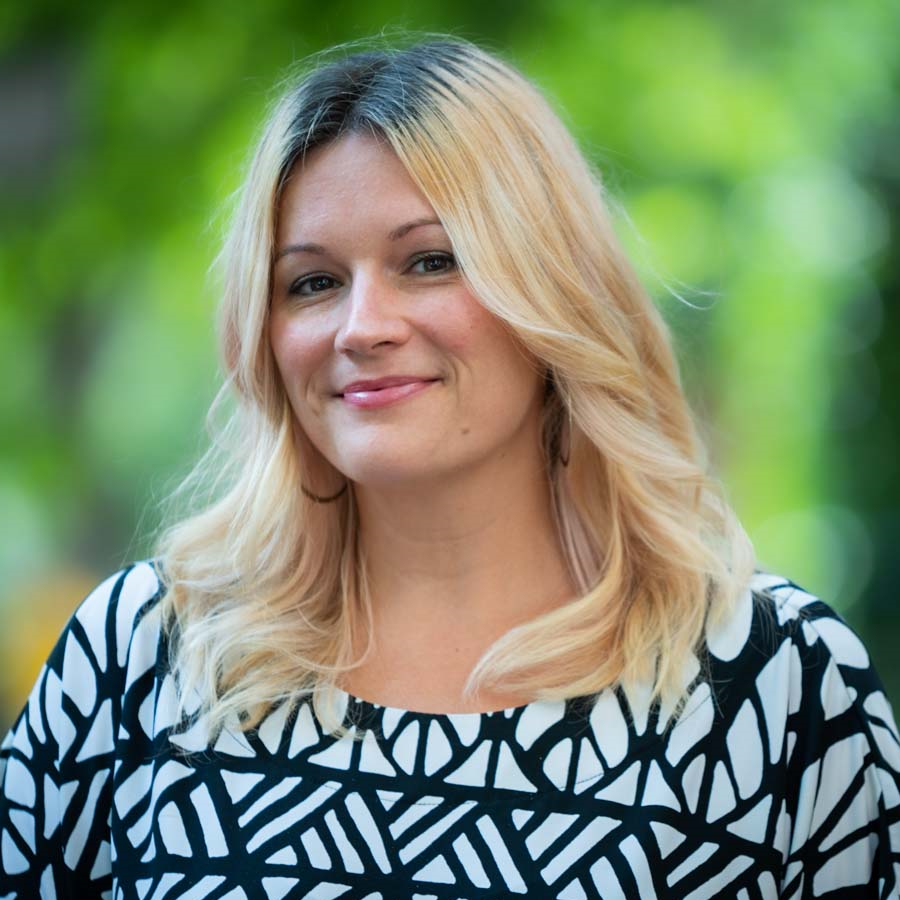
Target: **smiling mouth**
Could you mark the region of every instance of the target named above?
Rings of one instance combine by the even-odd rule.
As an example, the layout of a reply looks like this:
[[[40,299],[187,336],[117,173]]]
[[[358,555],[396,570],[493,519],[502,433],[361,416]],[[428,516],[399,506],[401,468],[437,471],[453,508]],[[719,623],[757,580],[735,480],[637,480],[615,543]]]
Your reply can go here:
[[[349,385],[343,392],[336,396],[345,403],[356,408],[368,409],[377,408],[389,405],[417,394],[441,380],[439,379],[429,379],[400,378],[369,382],[360,382]]]
[[[426,377],[399,375],[372,379],[363,379],[346,384],[341,391],[337,392],[337,396],[343,396],[350,393],[374,392],[396,387],[404,386],[408,384],[429,383],[441,379]]]

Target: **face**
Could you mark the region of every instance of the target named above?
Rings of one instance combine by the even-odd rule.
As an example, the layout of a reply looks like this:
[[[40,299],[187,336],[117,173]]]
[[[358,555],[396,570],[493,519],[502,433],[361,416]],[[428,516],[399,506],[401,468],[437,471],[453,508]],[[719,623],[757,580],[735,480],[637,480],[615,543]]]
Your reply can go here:
[[[500,461],[514,453],[535,453],[539,445],[541,380],[538,369],[504,327],[469,291],[455,263],[452,246],[434,211],[388,145],[370,136],[350,135],[309,155],[288,179],[279,210],[269,336],[274,357],[299,426],[314,448],[346,477],[363,486],[440,477]]]

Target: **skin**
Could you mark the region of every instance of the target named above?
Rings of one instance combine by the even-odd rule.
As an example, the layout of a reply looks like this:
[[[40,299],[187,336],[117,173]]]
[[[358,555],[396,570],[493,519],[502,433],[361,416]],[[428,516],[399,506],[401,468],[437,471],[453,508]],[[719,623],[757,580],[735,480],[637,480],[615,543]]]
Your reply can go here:
[[[351,135],[314,152],[291,174],[279,210],[269,338],[301,434],[331,466],[331,484],[315,486],[327,494],[346,477],[352,481],[360,513],[361,541],[368,563],[374,618],[374,646],[341,685],[352,694],[388,706],[434,712],[481,711],[519,705],[533,699],[497,690],[463,698],[464,680],[485,650],[508,630],[567,600],[574,592],[552,520],[549,487],[540,448],[541,372],[503,325],[473,297],[454,262],[451,243],[432,208],[388,145],[370,136]],[[410,395],[376,408],[361,408],[340,394],[348,383],[406,374],[422,380]]]

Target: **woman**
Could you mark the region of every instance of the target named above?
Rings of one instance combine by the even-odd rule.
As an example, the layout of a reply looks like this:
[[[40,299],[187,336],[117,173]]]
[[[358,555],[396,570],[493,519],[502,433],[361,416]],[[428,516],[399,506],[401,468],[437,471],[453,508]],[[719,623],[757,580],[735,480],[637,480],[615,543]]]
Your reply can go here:
[[[896,897],[900,754],[892,713],[861,643],[828,607],[784,578],[756,571],[750,543],[709,474],[680,384],[666,328],[618,248],[598,186],[564,128],[534,88],[509,66],[469,44],[451,40],[349,56],[311,71],[276,107],[256,152],[223,256],[226,272],[221,334],[229,385],[239,401],[222,454],[197,470],[212,477],[213,499],[165,533],[155,563],[133,565],[101,585],[76,612],[7,741],[0,837],[5,896],[152,898],[399,898]]]

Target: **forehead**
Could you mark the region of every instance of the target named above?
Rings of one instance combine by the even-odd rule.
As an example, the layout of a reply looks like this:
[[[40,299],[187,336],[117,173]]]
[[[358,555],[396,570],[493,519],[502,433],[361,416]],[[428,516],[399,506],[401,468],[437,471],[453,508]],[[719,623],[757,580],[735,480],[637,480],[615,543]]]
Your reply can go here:
[[[384,218],[410,218],[434,214],[432,206],[413,180],[394,151],[385,140],[366,134],[349,134],[332,143],[315,149],[294,166],[286,182],[279,204],[279,231],[311,227],[324,220],[333,218],[356,219],[377,216]]]

